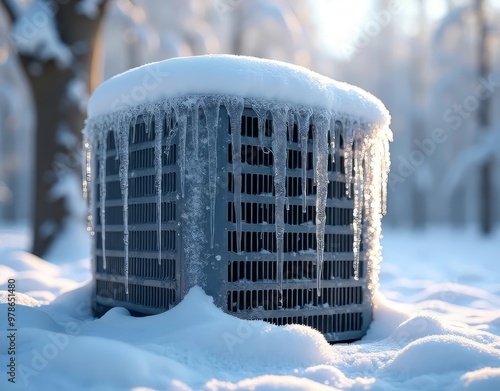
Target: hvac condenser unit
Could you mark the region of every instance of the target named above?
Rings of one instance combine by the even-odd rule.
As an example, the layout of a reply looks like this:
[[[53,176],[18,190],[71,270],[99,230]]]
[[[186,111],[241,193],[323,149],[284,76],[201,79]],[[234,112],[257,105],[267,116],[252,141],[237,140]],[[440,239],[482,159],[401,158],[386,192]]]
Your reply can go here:
[[[390,140],[389,115],[380,101],[358,88],[334,81],[303,68],[279,62],[236,56],[201,56],[189,58],[178,58],[141,67],[112,78],[97,89],[89,102],[89,117],[84,131],[87,146],[86,189],[89,202],[89,228],[94,234],[93,260],[96,310],[101,313],[114,306],[122,306],[136,313],[153,314],[167,310],[179,303],[190,288],[198,284],[214,299],[215,305],[240,318],[261,319],[280,325],[295,323],[308,325],[321,331],[328,341],[352,340],[364,336],[372,317],[373,295],[377,287],[380,252],[379,240],[389,165],[388,144]]]

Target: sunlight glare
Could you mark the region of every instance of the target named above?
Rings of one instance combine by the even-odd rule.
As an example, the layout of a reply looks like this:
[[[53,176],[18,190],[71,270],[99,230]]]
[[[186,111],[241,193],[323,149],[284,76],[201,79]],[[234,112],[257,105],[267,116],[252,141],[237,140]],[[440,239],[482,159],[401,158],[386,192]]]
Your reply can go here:
[[[345,48],[350,45],[353,39],[362,27],[362,24],[371,8],[372,4],[372,0],[358,0],[354,2],[350,2],[343,0],[320,0],[312,2],[319,25],[320,38],[324,47],[337,57],[345,58]]]
[[[433,20],[437,20],[443,18],[446,14],[448,12],[448,8],[447,5],[445,1],[427,0],[425,3],[425,11],[428,16]]]

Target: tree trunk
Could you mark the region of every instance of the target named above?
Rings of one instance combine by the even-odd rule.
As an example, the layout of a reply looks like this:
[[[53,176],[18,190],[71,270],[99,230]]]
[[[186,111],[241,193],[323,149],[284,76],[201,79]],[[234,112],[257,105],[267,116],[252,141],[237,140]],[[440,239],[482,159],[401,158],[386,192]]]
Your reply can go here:
[[[493,157],[488,157],[481,165],[479,169],[480,181],[479,213],[480,223],[480,227],[483,234],[488,234],[492,232],[493,220],[492,175],[493,171]],[[488,30],[486,15],[486,2],[483,0],[477,0],[476,4],[477,10],[477,18],[479,33],[479,65],[478,76],[482,78],[487,79],[490,73],[490,62],[487,38]],[[484,99],[480,101],[478,112],[478,124],[481,131],[487,131],[490,125],[490,116],[492,96],[491,94]]]
[[[36,128],[35,155],[36,166],[35,173],[34,213],[33,226],[33,244],[32,251],[35,255],[43,256],[53,241],[61,231],[66,216],[70,215],[69,204],[63,197],[52,195],[53,186],[64,176],[73,173],[81,179],[81,132],[84,123],[85,115],[80,102],[69,95],[71,83],[82,80],[88,93],[93,71],[92,65],[97,66],[93,58],[93,52],[98,36],[98,32],[106,1],[101,5],[99,14],[93,19],[76,12],[76,1],[70,1],[57,7],[54,19],[61,40],[71,49],[74,59],[69,67],[61,68],[52,60],[42,63],[38,59],[21,54],[20,58],[31,86],[34,100],[37,122]],[[73,136],[70,143],[61,141],[61,136],[65,131]]]
[[[424,101],[425,88],[424,84],[423,75],[425,63],[424,60],[424,37],[426,26],[426,20],[424,4],[422,0],[418,0],[418,6],[419,16],[418,14],[419,31],[414,41],[413,56],[410,66],[410,84],[414,97],[410,132],[412,141],[417,140],[422,141],[425,137],[425,126]],[[413,175],[412,182],[412,224],[414,229],[423,229],[427,222],[427,209],[429,189],[418,180],[419,171]],[[423,170],[428,163],[424,163],[424,166],[420,166],[417,170]],[[412,143],[412,149],[416,145]]]

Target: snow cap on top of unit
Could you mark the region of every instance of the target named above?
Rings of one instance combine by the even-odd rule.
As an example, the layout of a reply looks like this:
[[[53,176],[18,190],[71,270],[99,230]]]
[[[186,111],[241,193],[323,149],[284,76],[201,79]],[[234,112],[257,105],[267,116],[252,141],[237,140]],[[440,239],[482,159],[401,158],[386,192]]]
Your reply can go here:
[[[389,125],[390,115],[381,101],[360,88],[336,81],[302,67],[278,61],[243,56],[227,55],[206,55],[191,57],[181,57],[153,63],[129,70],[113,77],[100,85],[91,96],[88,106],[88,117],[92,118],[160,100],[181,97],[192,94],[218,94],[265,100],[288,104],[327,109],[330,112],[354,116],[372,124],[384,127]]]

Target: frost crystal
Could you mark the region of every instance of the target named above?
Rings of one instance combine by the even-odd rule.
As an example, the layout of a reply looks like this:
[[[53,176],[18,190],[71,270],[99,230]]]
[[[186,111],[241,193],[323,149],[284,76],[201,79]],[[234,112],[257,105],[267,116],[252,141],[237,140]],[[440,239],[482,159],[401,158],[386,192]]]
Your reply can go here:
[[[132,120],[130,112],[124,112],[119,116],[118,121],[119,126],[117,130],[115,130],[115,140],[117,140],[118,155],[120,161],[119,172],[120,188],[122,197],[123,213],[123,223],[124,263],[125,287],[125,292],[127,296],[129,292],[128,280],[129,278],[128,272],[129,268],[129,237],[128,214],[128,195],[129,191],[128,182],[129,160],[129,132],[131,120]]]
[[[330,123],[330,119],[327,112],[320,112],[313,118],[314,130],[315,180],[317,189],[316,196],[316,217],[317,263],[317,294],[321,296],[321,278],[323,263],[325,241],[326,207],[328,192],[328,149],[327,136]]]
[[[107,130],[105,129],[99,133],[99,180],[100,192],[99,196],[100,200],[100,211],[101,231],[102,253],[103,264],[103,268],[105,271],[107,266],[106,257],[106,241],[105,234],[106,230],[105,213],[106,187],[106,144]]]
[[[163,125],[164,111],[159,107],[154,108],[155,130],[154,158],[155,174],[155,187],[157,199],[156,206],[157,232],[158,256],[158,263],[161,265],[162,242],[161,237],[161,219],[162,199],[161,195],[162,185],[162,145]],[[147,116],[145,121],[149,122],[149,116]]]
[[[232,162],[234,190],[234,204],[236,220],[237,253],[241,253],[241,232],[242,228],[241,224],[241,174],[242,170],[241,163],[241,118],[244,107],[244,100],[241,98],[231,97],[227,97],[223,101],[226,106],[231,123],[232,149]]]
[[[310,118],[312,114],[312,109],[304,109],[299,111],[298,118],[299,133],[301,149],[301,153],[302,163],[301,161],[302,169],[302,212],[306,214],[307,208],[306,209],[307,191],[307,159],[308,141]]]
[[[210,245],[212,249],[214,245],[215,225],[215,209],[217,189],[217,134],[219,119],[219,112],[220,102],[218,97],[208,97],[203,100],[202,105],[206,120],[206,124],[208,136],[209,189],[210,203]]]
[[[279,106],[273,113],[273,126],[274,138],[273,143],[274,165],[274,178],[276,211],[275,213],[276,227],[275,227],[277,246],[278,278],[281,293],[283,286],[284,243],[285,226],[284,215],[286,192],[286,176],[287,154],[287,120],[288,108],[285,106]]]

